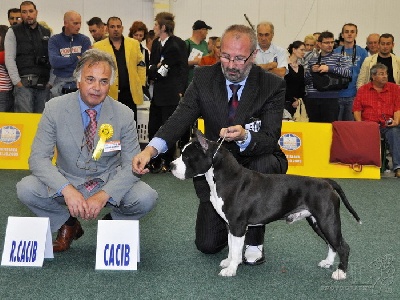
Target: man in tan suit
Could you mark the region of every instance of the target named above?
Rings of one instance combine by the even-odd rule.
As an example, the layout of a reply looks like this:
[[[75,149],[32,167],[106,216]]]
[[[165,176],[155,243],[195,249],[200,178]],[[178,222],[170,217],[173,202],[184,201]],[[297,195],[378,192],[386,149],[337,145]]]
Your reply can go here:
[[[398,57],[393,54],[392,53],[394,45],[394,38],[392,34],[387,33],[380,35],[379,42],[379,51],[375,54],[366,58],[363,63],[357,80],[357,89],[361,87],[361,86],[370,82],[370,69],[377,63],[381,63],[385,65],[388,69],[388,81],[393,83],[400,84],[400,57]]]

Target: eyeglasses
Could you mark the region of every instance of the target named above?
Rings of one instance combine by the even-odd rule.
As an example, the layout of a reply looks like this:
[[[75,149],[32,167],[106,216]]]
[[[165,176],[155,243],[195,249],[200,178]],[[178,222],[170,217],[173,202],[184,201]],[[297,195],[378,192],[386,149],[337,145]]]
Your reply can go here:
[[[21,20],[21,17],[10,17],[7,19],[12,20]]]
[[[221,62],[228,63],[233,62],[235,64],[239,65],[243,65],[247,62],[254,52],[254,49],[247,58],[238,57],[234,57],[232,60],[229,56],[220,56],[220,58]]]

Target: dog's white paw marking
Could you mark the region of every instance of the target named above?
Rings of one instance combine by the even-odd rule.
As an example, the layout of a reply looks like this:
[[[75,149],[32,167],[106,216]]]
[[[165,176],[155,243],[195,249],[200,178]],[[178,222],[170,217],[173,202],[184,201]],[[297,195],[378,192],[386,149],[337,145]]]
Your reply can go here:
[[[328,260],[324,259],[326,260],[322,260],[318,265],[319,267],[328,269],[332,266],[332,262]]]
[[[231,259],[227,258],[225,259],[220,262],[220,267],[225,268],[227,268],[229,265],[231,261]]]
[[[221,270],[219,274],[220,276],[229,277],[235,276],[236,274],[237,267],[230,266],[230,267],[225,268]]]
[[[339,269],[336,270],[336,271],[332,273],[332,279],[337,280],[342,280],[346,279],[346,274],[343,270]]]

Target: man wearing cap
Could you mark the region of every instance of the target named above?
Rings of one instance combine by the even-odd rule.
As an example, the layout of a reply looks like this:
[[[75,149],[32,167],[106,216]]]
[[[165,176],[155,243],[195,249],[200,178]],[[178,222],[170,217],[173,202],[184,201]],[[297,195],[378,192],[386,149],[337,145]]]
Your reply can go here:
[[[197,20],[192,26],[193,32],[191,37],[185,40],[187,47],[188,60],[189,70],[188,85],[192,82],[194,67],[198,65],[203,55],[208,55],[208,45],[206,41],[205,41],[207,37],[208,31],[212,29],[212,27],[208,26],[205,22],[201,20]]]

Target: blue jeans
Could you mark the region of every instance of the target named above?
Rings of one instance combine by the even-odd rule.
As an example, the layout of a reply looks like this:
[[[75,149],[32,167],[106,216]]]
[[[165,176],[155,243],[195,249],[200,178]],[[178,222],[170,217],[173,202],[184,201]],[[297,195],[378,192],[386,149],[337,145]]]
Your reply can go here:
[[[49,100],[50,92],[49,88],[42,89],[38,89],[27,87],[23,87],[25,86],[20,87],[14,86],[15,108],[15,112],[28,113],[42,113],[45,107],[45,103]]]
[[[395,170],[400,168],[400,125],[395,127],[391,127],[381,128],[381,135],[385,137],[386,140],[389,145],[389,149],[392,156],[393,165],[393,169],[395,172]]]
[[[338,120],[341,121],[354,121],[354,119],[352,111],[354,97],[341,97],[343,98],[338,98],[339,108]]]

